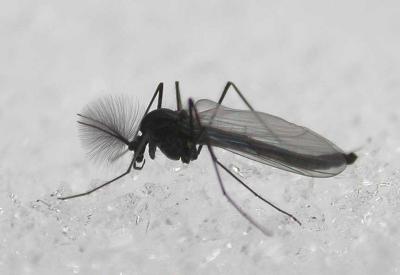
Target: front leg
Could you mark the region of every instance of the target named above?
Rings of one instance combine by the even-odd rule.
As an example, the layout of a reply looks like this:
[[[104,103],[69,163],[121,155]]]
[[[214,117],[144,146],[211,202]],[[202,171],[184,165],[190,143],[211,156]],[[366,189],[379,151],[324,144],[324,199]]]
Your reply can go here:
[[[175,81],[176,94],[177,106],[177,110],[180,111],[182,110],[181,95],[180,96],[179,82],[177,81]]]
[[[146,115],[149,111],[156,97],[158,96],[157,110],[158,108],[159,110],[162,106],[163,90],[163,82],[160,82],[156,89],[156,90],[150,102],[147,107],[144,115]]]

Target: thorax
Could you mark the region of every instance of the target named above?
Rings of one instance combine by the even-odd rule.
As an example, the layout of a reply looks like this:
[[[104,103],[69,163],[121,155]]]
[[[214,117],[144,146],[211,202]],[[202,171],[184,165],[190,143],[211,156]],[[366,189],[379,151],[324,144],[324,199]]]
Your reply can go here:
[[[161,108],[153,111],[147,114],[142,120],[140,129],[142,133],[148,135],[150,139],[157,141],[161,141],[169,137],[173,137],[177,138],[186,136],[190,133],[188,127],[189,121],[188,116],[186,111],[174,111],[170,109]]]

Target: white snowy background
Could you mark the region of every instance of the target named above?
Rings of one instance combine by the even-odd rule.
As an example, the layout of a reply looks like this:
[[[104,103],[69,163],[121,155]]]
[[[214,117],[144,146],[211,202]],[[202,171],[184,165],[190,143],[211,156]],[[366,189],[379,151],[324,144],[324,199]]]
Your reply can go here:
[[[103,274],[107,275],[166,274],[400,274],[400,110],[400,22],[398,1],[143,1],[17,1],[0,2],[0,274]],[[221,161],[264,196],[300,219],[304,226],[299,226],[285,216],[260,202],[229,177],[223,176],[229,191],[244,209],[271,232],[271,236],[265,236],[247,222],[222,196],[206,149],[198,160],[188,165],[168,160],[158,151],[155,161],[147,160],[145,168],[88,197],[59,202],[55,197],[85,191],[124,171],[129,162],[110,167],[93,164],[86,158],[77,134],[76,115],[87,103],[105,94],[130,94],[146,105],[160,80],[165,82],[165,106],[175,108],[174,80],[180,80],[183,97],[217,99],[228,79],[234,81],[255,108],[310,128],[328,138],[346,151],[357,150],[359,160],[334,179],[314,179],[288,173],[216,150]],[[233,93],[228,96],[226,105],[243,108],[239,98]]]

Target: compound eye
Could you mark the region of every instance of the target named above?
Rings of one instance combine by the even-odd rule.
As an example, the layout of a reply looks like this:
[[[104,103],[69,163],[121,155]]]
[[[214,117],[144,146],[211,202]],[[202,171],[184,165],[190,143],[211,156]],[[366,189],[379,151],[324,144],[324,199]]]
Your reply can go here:
[[[128,146],[128,150],[133,151],[135,150],[133,142],[130,142]]]

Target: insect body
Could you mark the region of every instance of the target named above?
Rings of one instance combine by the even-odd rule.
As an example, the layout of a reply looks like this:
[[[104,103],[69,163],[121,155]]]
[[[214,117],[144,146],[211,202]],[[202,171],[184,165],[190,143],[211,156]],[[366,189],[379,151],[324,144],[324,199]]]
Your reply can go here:
[[[151,112],[143,118],[140,129],[143,135],[148,138],[149,155],[153,160],[155,157],[155,152],[157,147],[169,158],[173,160],[180,160],[185,163],[188,163],[193,160],[197,159],[197,152],[193,142],[193,136],[190,132],[189,121],[189,116],[186,110],[174,111],[167,109],[159,109]]]
[[[64,200],[87,195],[127,175],[132,169],[141,170],[145,163],[144,153],[147,147],[151,159],[155,159],[155,153],[158,148],[170,159],[188,163],[197,159],[204,145],[209,150],[222,192],[231,204],[251,223],[265,233],[265,229],[239,207],[239,206],[228,194],[222,181],[219,168],[224,170],[254,195],[277,210],[287,215],[300,224],[295,217],[271,203],[253,190],[227,168],[217,158],[212,147],[219,147],[253,160],[295,173],[312,177],[330,177],[341,173],[347,165],[352,164],[358,157],[353,153],[347,154],[331,142],[307,128],[299,126],[272,115],[255,111],[236,86],[232,82],[228,82],[218,102],[205,99],[200,100],[195,103],[189,98],[189,110],[182,109],[179,85],[176,81],[177,110],[162,108],[163,83],[159,84],[142,118],[138,119],[139,115],[131,110],[124,100],[120,98],[110,98],[89,104],[79,116],[79,121],[83,142],[88,148],[91,156],[113,161],[129,151],[133,151],[133,156],[126,172],[87,192],[59,198]],[[247,106],[249,110],[239,110],[225,107],[221,104],[231,86]],[[150,111],[156,97],[158,98],[157,109]]]

